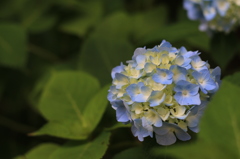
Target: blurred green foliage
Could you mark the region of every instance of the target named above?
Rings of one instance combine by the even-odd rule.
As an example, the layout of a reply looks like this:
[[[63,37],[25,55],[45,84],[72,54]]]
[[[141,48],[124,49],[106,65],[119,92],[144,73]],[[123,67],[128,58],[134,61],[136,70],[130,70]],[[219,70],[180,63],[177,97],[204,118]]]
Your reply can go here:
[[[240,144],[239,112],[240,106],[238,100],[240,81],[239,73],[232,76],[228,76],[240,70],[240,30],[227,34],[217,33],[210,36],[198,30],[199,23],[188,19],[182,7],[182,1],[164,0],[52,0],[45,1],[40,0],[8,0],[0,1],[0,134],[1,141],[0,146],[0,159],[59,159],[63,158],[76,159],[90,158],[95,159],[104,158],[109,159],[134,158],[157,158],[172,157],[187,158],[191,156],[205,158],[240,158]],[[224,80],[219,92],[215,95],[206,112],[201,123],[201,132],[188,142],[179,142],[175,145],[165,148],[155,144],[154,140],[147,139],[142,143],[132,136],[130,126],[117,123],[114,111],[106,99],[107,91],[111,82],[111,69],[123,62],[130,60],[135,48],[145,46],[150,48],[158,44],[164,39],[170,42],[176,47],[184,46],[189,50],[200,50],[203,60],[208,60],[212,67],[221,66]]]

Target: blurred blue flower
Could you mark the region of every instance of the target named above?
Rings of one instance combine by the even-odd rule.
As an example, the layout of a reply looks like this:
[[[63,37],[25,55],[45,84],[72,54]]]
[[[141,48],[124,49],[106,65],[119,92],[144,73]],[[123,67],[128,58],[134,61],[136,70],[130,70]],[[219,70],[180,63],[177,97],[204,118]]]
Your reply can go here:
[[[148,136],[153,137],[153,132],[155,134],[157,142],[161,145],[169,145],[174,143],[177,138],[184,141],[191,139],[187,131],[190,130],[198,132],[199,121],[208,100],[210,100],[211,95],[217,91],[221,82],[220,79],[221,72],[220,68],[210,69],[210,65],[199,57],[200,53],[196,51],[187,51],[185,47],[178,49],[174,48],[169,42],[163,40],[161,44],[151,49],[141,48],[137,48],[134,52],[134,54],[131,61],[127,61],[127,65],[120,64],[122,65],[113,68],[112,73],[113,83],[109,90],[108,99],[116,111],[116,115],[117,121],[125,123],[129,121],[132,125],[132,128],[131,128],[133,135],[141,141]]]
[[[201,21],[200,30],[207,31],[213,30],[220,31],[228,32],[232,30],[235,26],[240,24],[240,10],[239,12],[240,6],[240,1],[236,0],[184,0],[184,5],[183,5],[187,12],[189,19],[194,20],[199,20]]]

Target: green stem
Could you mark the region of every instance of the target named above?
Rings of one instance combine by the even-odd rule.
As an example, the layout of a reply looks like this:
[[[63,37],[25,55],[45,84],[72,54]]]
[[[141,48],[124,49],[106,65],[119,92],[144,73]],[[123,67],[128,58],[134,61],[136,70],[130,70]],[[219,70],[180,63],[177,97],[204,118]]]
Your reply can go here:
[[[60,61],[60,59],[53,53],[45,49],[33,44],[29,44],[29,51],[34,54],[40,57],[48,60],[54,62]]]
[[[0,116],[0,125],[4,126],[8,128],[21,133],[26,133],[24,134],[35,131],[36,129],[32,127],[19,123],[8,118],[1,115]]]

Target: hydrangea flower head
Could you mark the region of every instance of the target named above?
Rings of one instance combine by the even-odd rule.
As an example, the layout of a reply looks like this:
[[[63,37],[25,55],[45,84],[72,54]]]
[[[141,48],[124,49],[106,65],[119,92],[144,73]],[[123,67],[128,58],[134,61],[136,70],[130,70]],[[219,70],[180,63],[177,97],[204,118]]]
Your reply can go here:
[[[220,83],[220,77],[221,71],[219,67],[211,70],[209,64],[200,58],[200,53],[196,51],[187,51],[183,46],[179,49],[174,48],[169,42],[163,40],[161,44],[151,49],[141,48],[137,48],[134,53],[132,60],[127,61],[127,65],[120,64],[122,65],[113,68],[112,73],[113,83],[109,90],[108,99],[116,112],[117,121],[124,123],[132,123],[132,128],[131,129],[134,136],[138,137],[139,141],[143,141],[145,137],[149,136],[152,137],[155,133],[156,141],[161,145],[169,145],[174,143],[177,138],[184,141],[188,140],[192,137],[187,133],[189,129],[194,132],[199,132],[198,126],[199,122],[210,96],[218,90]]]
[[[214,30],[218,31],[229,32],[233,29],[238,25],[240,24],[240,0],[184,0],[184,7],[187,11],[187,12],[189,19],[194,20],[199,20],[201,21],[200,30],[205,31],[209,31]]]

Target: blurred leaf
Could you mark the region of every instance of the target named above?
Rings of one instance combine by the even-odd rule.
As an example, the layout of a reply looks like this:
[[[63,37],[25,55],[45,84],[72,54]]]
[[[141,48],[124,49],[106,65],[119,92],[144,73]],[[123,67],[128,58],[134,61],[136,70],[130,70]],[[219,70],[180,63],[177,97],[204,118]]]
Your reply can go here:
[[[106,87],[99,91],[99,84],[97,80],[93,77],[83,72],[69,71],[63,71],[54,73],[47,84],[43,92],[39,105],[39,109],[44,117],[48,120],[48,123],[45,125],[38,131],[31,135],[41,135],[46,134],[55,136],[60,137],[72,139],[84,139],[88,137],[93,129],[94,129],[100,120],[105,109],[107,104],[106,95],[107,97],[107,87]]]
[[[115,130],[115,129],[128,127],[129,129],[131,126],[130,122],[129,124],[124,124],[119,122],[117,123],[111,127],[104,129],[107,131]]]
[[[119,10],[123,10],[124,8],[125,2],[122,0],[114,0],[114,4],[112,0],[103,0],[104,4],[104,12],[108,14],[113,13],[111,12],[115,12]]]
[[[133,147],[135,148],[131,148],[123,151],[116,155],[115,155],[113,159],[147,159],[147,157],[145,153],[144,152],[143,148],[141,147]]]
[[[126,25],[129,27],[131,25],[134,38],[134,40],[138,43],[142,44],[142,41],[150,34],[154,34],[157,32],[161,32],[161,27],[162,27],[166,24],[167,18],[167,11],[165,6],[161,6],[153,9],[152,10],[138,13],[131,16],[131,23],[127,23],[130,25]]]
[[[103,36],[102,38],[107,38],[107,39],[112,41],[117,42],[117,40],[126,40],[127,42],[127,39],[129,36],[133,28],[132,24],[132,20],[129,15],[125,12],[116,12],[112,14],[111,14],[104,19],[96,28],[95,32],[92,34],[96,35]],[[127,24],[128,25],[123,25],[123,24]],[[101,41],[101,39],[98,40]]]
[[[22,28],[18,25],[6,23],[2,23],[1,25],[0,23],[0,64],[9,67],[17,68],[19,69],[24,68],[26,63],[27,57],[27,47],[26,49],[27,40],[26,33],[23,28]]]
[[[34,61],[35,66],[31,66],[32,70],[36,71],[34,72],[37,79],[37,80],[33,88],[29,94],[28,98],[30,103],[36,108],[38,106],[39,102],[39,100],[46,84],[49,80],[52,74],[58,71],[75,70],[75,63],[72,61],[68,61],[64,63],[60,63],[54,64],[44,63],[40,61],[37,61],[31,60]],[[41,65],[41,67],[38,66]]]
[[[22,26],[28,29],[34,27],[34,24],[36,27],[36,23],[40,23],[38,21],[42,19],[44,17],[42,17],[45,13],[50,7],[52,3],[53,0],[49,0],[47,1],[38,1],[40,2],[33,1],[29,1],[29,3],[26,3],[24,7],[22,9],[21,7],[21,12],[19,13],[19,17],[20,15],[22,21],[21,22]],[[48,20],[42,20],[46,22]],[[42,23],[41,25],[43,25]]]
[[[39,145],[35,147],[31,150],[25,155],[23,156],[19,156],[14,159],[45,159],[49,158],[52,153],[60,147],[56,144],[50,143],[45,143],[40,145]]]
[[[153,31],[147,35],[145,39],[142,39],[141,43],[139,44],[143,45],[147,43],[155,42],[157,41],[161,41],[164,39],[171,42],[171,43],[175,42],[179,40],[183,40],[187,38],[187,37],[194,36],[198,34],[199,34],[198,25],[198,23],[191,22],[187,21],[183,21],[175,24],[164,26],[160,28],[158,28],[158,30]]]
[[[50,159],[101,159],[108,147],[110,137],[110,133],[108,132],[103,132],[103,133],[99,135],[96,139],[90,142],[83,144],[79,145],[79,142],[77,142],[71,141],[66,144],[53,153],[50,157]]]
[[[238,48],[235,46],[238,46],[238,42],[235,34],[230,34],[226,35],[222,33],[218,33],[213,36],[211,43],[211,55],[213,59],[222,69],[223,70],[225,69],[227,65],[234,56],[237,51]]]
[[[240,72],[236,72],[235,74],[225,77],[227,78],[224,79],[240,87]]]
[[[186,42],[187,42],[193,46],[197,47],[198,48],[203,49],[205,51],[209,51],[210,49],[210,39],[207,34],[203,32],[198,32],[200,33],[197,33],[192,36],[190,36],[186,37]]]
[[[212,100],[209,104],[206,110],[200,125],[201,130],[199,134],[199,139],[194,143],[177,146],[173,146],[166,151],[169,155],[171,154],[180,158],[189,159],[193,156],[197,159],[203,159],[201,158],[212,159],[219,158],[223,159],[232,158],[240,158],[240,116],[240,111],[236,111],[239,109],[239,99],[240,89],[239,84],[240,82],[239,73],[232,76],[232,78],[237,78],[239,79],[237,83],[231,83],[228,79],[224,79],[222,83],[219,91],[214,96]],[[164,152],[157,149],[155,149],[157,154],[161,154]],[[195,155],[200,154],[202,155]]]
[[[0,18],[5,18],[13,15],[19,13],[19,11],[27,4],[25,3],[29,3],[30,0],[10,0],[6,1],[1,1],[0,10]]]
[[[32,32],[37,33],[46,31],[50,29],[54,26],[57,21],[57,16],[51,15],[47,15],[49,16],[42,16],[35,20],[31,25],[30,27],[29,25],[29,30]]]
[[[79,7],[82,9],[83,13],[83,15],[79,16],[76,18],[67,22],[63,23],[60,27],[61,30],[65,32],[80,36],[80,37],[84,36],[90,27],[98,23],[101,18],[103,14],[103,7],[101,1],[88,1],[86,2],[78,3]]]
[[[99,24],[99,25],[89,38],[85,41],[81,50],[80,62],[79,63],[81,69],[90,73],[102,80],[100,82],[104,85],[111,82],[111,70],[118,65],[120,65],[120,62],[124,62],[130,59],[134,50],[132,46],[127,39],[127,33],[129,28],[125,25],[121,25],[128,22],[128,18],[125,14],[121,13],[116,13],[106,19],[103,23]]]

